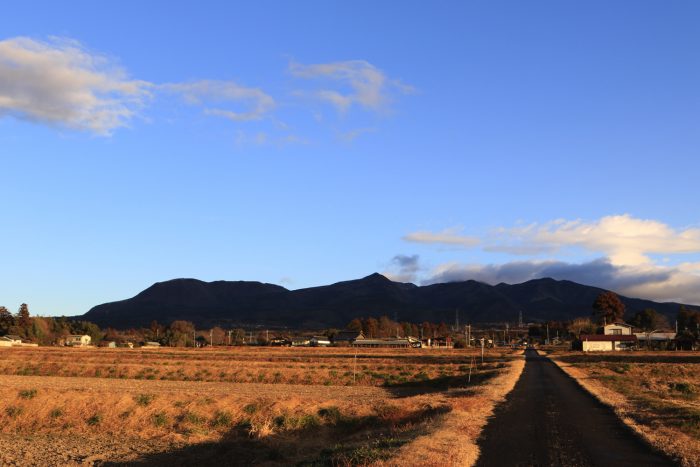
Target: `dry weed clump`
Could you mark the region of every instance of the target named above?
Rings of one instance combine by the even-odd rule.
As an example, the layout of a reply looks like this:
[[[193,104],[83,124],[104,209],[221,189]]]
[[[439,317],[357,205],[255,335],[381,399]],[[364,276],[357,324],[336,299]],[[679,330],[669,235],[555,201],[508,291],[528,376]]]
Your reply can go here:
[[[700,375],[698,371],[697,355],[672,354],[650,353],[636,353],[628,355],[599,355],[565,354],[551,359],[562,369],[599,400],[612,408],[622,420],[649,443],[686,466],[700,466],[700,395],[697,390],[700,386]]]

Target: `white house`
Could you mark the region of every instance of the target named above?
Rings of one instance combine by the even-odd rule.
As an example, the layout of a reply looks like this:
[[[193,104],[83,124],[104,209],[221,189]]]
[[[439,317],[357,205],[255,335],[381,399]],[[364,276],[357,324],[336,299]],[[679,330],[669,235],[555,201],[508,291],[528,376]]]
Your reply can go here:
[[[65,338],[65,345],[68,346],[82,347],[89,346],[91,342],[91,337],[88,335],[70,335]]]
[[[615,324],[610,324],[603,326],[603,335],[632,335],[632,326],[624,323],[613,323]]]
[[[637,336],[633,335],[616,335],[611,334],[607,335],[581,335],[579,339],[581,343],[581,350],[586,351],[615,351],[631,349],[637,345]]]
[[[17,346],[21,346],[22,344],[22,340],[19,336],[15,335],[7,335],[0,337],[0,346],[5,347]]]

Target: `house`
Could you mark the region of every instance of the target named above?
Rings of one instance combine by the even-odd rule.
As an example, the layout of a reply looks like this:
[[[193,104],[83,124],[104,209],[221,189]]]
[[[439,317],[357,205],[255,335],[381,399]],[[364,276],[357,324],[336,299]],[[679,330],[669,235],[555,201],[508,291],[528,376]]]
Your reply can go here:
[[[614,334],[602,335],[598,334],[596,335],[581,335],[578,340],[572,344],[572,348],[576,350],[581,350],[585,352],[590,351],[611,351],[628,350],[637,346],[638,341],[636,335],[612,335]]]
[[[644,345],[648,348],[664,349],[675,348],[676,332],[665,332],[655,331],[653,332],[649,332],[633,333],[637,338],[640,345]]]
[[[354,347],[359,347],[384,348],[408,348],[413,346],[413,343],[407,338],[379,338],[375,339],[359,339],[350,344]]]
[[[279,338],[273,338],[269,341],[268,345],[272,346],[281,347],[287,347],[292,346],[292,342],[290,339],[286,338],[282,338],[278,337]]]
[[[332,344],[331,343],[328,337],[324,336],[313,336],[310,340],[310,345],[313,347],[329,346]]]
[[[453,348],[453,342],[451,338],[452,337],[446,336],[444,337],[435,337],[431,339],[429,346],[435,348]]]
[[[89,346],[91,342],[91,337],[88,335],[70,335],[65,338],[65,346],[84,347]]]
[[[295,337],[291,339],[291,346],[295,347],[304,346],[309,346],[311,345],[310,338],[308,337]]]
[[[6,335],[1,337],[0,338],[0,346],[8,347],[13,346],[18,346],[22,345],[22,338],[16,335]]]
[[[117,343],[114,341],[104,341],[98,346],[102,347],[107,348],[117,348]]]
[[[632,326],[624,323],[614,323],[612,324],[608,324],[603,327],[603,335],[632,335]]]
[[[365,337],[362,331],[339,331],[332,339],[333,344],[339,346],[343,346],[352,345],[354,341],[365,339]]]

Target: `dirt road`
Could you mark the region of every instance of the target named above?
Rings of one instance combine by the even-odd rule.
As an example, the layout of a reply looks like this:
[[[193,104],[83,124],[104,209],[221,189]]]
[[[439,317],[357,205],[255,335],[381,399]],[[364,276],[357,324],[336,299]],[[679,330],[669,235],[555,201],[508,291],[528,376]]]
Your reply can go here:
[[[520,379],[504,403],[497,407],[495,414],[486,427],[479,441],[481,454],[476,466],[643,466],[662,466],[675,465],[671,460],[655,452],[624,426],[610,409],[602,405],[581,388],[546,357],[539,356],[535,350],[527,350],[526,355],[526,366]]]

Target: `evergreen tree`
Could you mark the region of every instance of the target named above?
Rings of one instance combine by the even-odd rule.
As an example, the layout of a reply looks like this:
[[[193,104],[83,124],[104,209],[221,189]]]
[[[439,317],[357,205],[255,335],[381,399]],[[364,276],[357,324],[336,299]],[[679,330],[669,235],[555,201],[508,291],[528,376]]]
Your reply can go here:
[[[27,330],[31,324],[31,320],[27,303],[22,303],[17,314],[17,325]]]
[[[0,306],[0,334],[8,334],[9,330],[14,324],[14,318],[8,309],[4,306]]]

